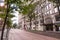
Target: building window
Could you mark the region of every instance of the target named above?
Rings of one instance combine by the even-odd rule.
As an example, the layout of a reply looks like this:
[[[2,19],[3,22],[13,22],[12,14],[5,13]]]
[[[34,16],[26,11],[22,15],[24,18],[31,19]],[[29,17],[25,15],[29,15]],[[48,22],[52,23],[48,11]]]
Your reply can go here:
[[[51,13],[49,12],[48,10],[47,14]]]
[[[54,8],[55,13],[58,12],[57,6],[56,8]]]
[[[59,9],[60,11],[60,7],[59,5]]]
[[[47,4],[50,2],[46,1],[46,5]]]
[[[49,9],[48,5],[46,6],[47,10]]]
[[[50,14],[52,14],[52,10],[50,10]]]
[[[55,16],[56,20],[56,21],[60,21],[60,16],[58,15]]]
[[[53,5],[49,4],[49,8],[51,8],[51,6]]]
[[[0,19],[1,21],[1,17]]]
[[[41,0],[42,2],[42,3],[46,1],[47,0]]]
[[[45,14],[46,14],[46,13],[45,12]]]
[[[40,23],[44,23],[44,22],[41,18]]]
[[[45,7],[43,8],[42,9],[42,13],[45,13],[46,9],[45,11]]]
[[[38,12],[36,11],[35,9],[34,13]]]

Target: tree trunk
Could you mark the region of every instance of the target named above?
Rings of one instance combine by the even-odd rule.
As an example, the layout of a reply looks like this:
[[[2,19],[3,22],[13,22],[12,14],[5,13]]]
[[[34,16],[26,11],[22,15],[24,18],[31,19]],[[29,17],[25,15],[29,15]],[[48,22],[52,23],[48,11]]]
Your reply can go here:
[[[8,3],[9,4],[8,0],[7,1],[7,11],[6,15],[3,26],[1,36],[1,40],[3,40],[3,37],[5,26],[7,19],[9,11],[8,9],[9,7]]]
[[[10,29],[11,28],[7,27],[6,36],[6,40],[8,40],[9,33]]]
[[[35,31],[36,29],[36,17],[34,13],[34,18],[35,22],[34,20],[35,27]]]
[[[8,16],[8,11],[5,18],[5,19],[2,30],[1,36],[1,40],[3,40],[3,36],[5,28],[6,21]]]
[[[24,19],[24,30],[26,30],[25,25],[25,16]]]
[[[35,31],[36,29],[36,17],[35,19]]]
[[[32,26],[31,21],[32,20],[30,16],[30,31],[32,27],[31,24]]]

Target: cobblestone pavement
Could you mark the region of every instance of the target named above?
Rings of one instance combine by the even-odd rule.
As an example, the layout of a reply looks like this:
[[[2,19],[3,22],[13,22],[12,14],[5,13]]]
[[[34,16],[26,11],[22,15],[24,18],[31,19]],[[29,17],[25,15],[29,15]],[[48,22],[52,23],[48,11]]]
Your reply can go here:
[[[60,40],[60,39],[55,38],[46,36],[33,33],[26,31],[18,29],[11,29],[10,32],[9,36],[9,40]]]

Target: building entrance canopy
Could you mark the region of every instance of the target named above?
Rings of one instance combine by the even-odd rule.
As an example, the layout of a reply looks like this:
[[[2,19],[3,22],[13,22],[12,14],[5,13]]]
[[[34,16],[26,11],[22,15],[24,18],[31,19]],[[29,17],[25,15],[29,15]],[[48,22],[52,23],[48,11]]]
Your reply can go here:
[[[58,26],[60,26],[60,21],[56,21],[54,24]]]

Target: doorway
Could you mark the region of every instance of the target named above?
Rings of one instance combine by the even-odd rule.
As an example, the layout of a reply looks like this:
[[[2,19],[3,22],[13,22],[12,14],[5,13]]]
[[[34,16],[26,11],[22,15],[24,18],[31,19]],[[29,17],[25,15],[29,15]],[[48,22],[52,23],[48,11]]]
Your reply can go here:
[[[59,26],[55,25],[56,29],[56,31],[59,31]]]
[[[47,25],[46,26],[46,30],[49,31],[53,31],[53,25],[49,24]]]

